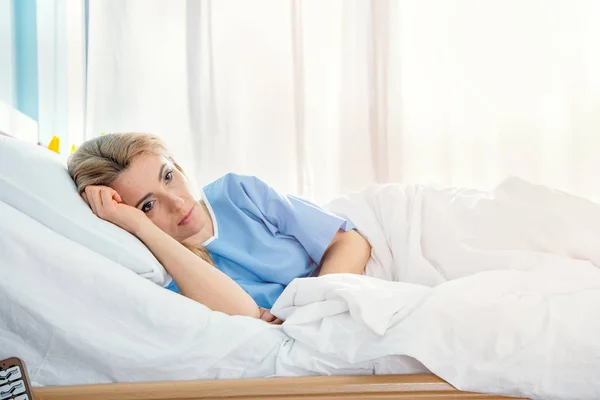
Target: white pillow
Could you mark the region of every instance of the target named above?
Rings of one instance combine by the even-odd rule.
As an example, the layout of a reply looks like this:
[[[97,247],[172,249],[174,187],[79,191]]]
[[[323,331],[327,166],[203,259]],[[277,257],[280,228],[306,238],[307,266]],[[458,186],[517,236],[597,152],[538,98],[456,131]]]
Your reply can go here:
[[[142,242],[124,230],[95,216],[89,207],[77,193],[75,185],[59,155],[45,148],[0,135],[0,200],[38,221],[57,233],[130,269],[140,275],[162,286],[168,284],[171,279],[158,261]]]

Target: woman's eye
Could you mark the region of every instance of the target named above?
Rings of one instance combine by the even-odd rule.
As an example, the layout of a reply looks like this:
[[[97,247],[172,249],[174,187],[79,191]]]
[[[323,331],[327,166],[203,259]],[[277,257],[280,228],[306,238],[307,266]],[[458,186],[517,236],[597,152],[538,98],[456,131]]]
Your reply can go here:
[[[150,211],[152,209],[153,205],[153,200],[152,202],[148,202],[144,204],[141,210],[146,213]]]
[[[172,180],[173,176],[173,175],[172,171],[168,171],[166,175],[165,174],[165,178],[166,182],[168,182]]]

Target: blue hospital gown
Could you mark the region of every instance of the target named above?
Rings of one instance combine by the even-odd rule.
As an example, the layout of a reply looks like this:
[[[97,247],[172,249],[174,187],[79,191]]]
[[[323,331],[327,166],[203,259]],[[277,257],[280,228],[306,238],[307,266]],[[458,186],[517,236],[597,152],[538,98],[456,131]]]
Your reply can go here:
[[[238,175],[230,173],[204,187],[203,196],[214,224],[214,236],[204,243],[218,268],[239,284],[246,292],[250,294],[259,306],[270,309],[285,288],[294,278],[311,276],[321,263],[323,254],[339,229],[347,231],[355,228],[350,222],[327,211],[312,203],[294,196],[280,194],[256,177]],[[173,280],[166,288],[179,293],[179,289]]]

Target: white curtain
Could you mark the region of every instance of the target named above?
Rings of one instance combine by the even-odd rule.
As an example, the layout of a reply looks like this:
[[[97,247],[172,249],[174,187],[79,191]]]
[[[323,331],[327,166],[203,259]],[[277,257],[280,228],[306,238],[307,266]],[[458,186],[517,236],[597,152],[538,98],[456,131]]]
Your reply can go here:
[[[37,143],[38,139],[38,126],[37,121],[25,114],[18,108],[17,99],[17,93],[19,89],[16,77],[18,65],[16,61],[17,55],[17,46],[22,44],[17,42],[15,31],[16,26],[15,16],[17,13],[11,0],[0,0],[0,133],[4,132],[25,141]]]
[[[600,35],[600,2],[593,0],[326,0],[188,0],[90,0],[89,23],[88,89],[86,137],[105,131],[150,131],[163,135],[200,186],[229,171],[257,175],[281,190],[324,202],[341,193],[382,182],[429,183],[491,188],[509,173],[600,200],[600,112],[600,56],[597,39]]]
[[[15,0],[0,0],[0,129],[27,141],[48,145],[55,135],[60,139],[59,153],[66,159],[73,144],[80,143],[83,139],[85,112],[85,33],[84,0],[43,0],[37,1]]]
[[[84,0],[42,0],[36,2],[37,34],[38,91],[39,111],[38,121],[39,129],[38,136],[40,144],[47,145],[55,135],[60,139],[60,153],[65,160],[70,153],[71,146],[78,144],[84,139],[85,103],[85,29]]]

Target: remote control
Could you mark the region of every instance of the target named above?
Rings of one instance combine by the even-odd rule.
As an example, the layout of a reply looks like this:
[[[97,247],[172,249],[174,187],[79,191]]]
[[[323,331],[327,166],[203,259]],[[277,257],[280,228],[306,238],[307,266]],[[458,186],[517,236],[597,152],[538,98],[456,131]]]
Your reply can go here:
[[[0,361],[0,400],[34,400],[31,391],[30,384],[25,366],[21,359],[13,357],[8,359]]]

